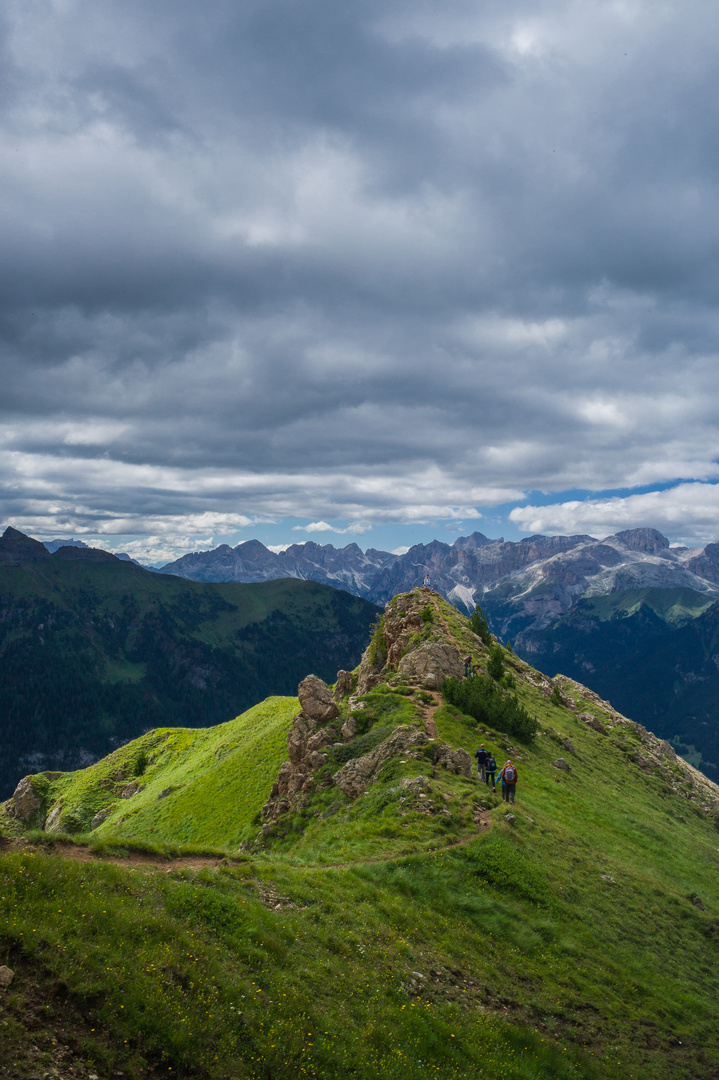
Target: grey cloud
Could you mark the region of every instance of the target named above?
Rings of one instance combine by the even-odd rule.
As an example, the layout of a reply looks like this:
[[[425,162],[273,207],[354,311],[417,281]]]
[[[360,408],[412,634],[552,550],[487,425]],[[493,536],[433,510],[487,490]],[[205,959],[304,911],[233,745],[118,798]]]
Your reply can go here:
[[[714,383],[719,330],[716,306],[717,240],[715,15],[699,3],[622,11],[600,4],[436,4],[293,2],[79,2],[59,7],[15,1],[6,11],[7,92],[0,90],[0,148],[8,159],[0,221],[0,322],[5,516],[41,515],[60,499],[76,520],[157,515],[281,512],[322,519],[421,514],[424,507],[500,502],[523,490],[606,489],[709,477],[719,451]],[[204,472],[213,476],[203,490],[192,486]]]

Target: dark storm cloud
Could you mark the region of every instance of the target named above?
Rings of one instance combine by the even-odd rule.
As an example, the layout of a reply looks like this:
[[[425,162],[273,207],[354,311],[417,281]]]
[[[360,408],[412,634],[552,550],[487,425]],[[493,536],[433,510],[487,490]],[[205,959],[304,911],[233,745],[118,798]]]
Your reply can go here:
[[[3,189],[0,211],[0,329],[2,356],[0,463],[6,483],[2,517],[47,533],[63,528],[129,532],[210,530],[258,515],[422,521],[521,498],[522,491],[602,490],[715,479],[719,449],[716,396],[718,238],[716,14],[705,5],[624,3],[330,3],[326,0],[205,3],[13,0],[0,27]],[[568,531],[582,513],[565,505],[556,513],[530,506],[525,520]],[[711,516],[694,487],[682,510],[705,523]]]

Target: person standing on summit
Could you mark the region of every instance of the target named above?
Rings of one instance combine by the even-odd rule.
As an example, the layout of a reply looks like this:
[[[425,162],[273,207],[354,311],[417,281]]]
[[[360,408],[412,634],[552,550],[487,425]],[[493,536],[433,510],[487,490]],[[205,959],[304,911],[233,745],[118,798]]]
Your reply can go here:
[[[426,591],[430,591],[430,578],[428,574],[425,574],[423,585],[423,589]]]

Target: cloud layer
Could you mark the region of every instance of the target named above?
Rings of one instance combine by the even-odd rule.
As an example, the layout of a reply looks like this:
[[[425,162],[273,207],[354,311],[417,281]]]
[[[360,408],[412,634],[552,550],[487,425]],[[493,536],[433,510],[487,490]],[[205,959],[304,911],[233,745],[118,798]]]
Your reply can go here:
[[[704,3],[511,1],[501,3],[295,0],[160,0],[150,5],[131,0],[8,0],[0,29],[0,152],[5,163],[0,218],[1,518],[41,535],[78,533],[201,537],[287,516],[309,520],[307,531],[362,531],[373,522],[477,518],[479,508],[519,503],[510,520],[525,530],[609,532],[600,523],[653,524],[685,537],[719,533],[717,352],[719,344],[716,11]],[[526,492],[613,491],[679,483],[672,492],[544,507],[522,507]]]

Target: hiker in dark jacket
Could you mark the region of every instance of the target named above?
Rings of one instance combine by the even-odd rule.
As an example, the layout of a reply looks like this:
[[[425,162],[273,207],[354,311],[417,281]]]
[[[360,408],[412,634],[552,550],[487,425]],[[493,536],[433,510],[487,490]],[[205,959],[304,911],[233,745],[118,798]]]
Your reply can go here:
[[[493,791],[496,791],[496,777],[497,765],[493,755],[489,753],[485,763],[485,781],[488,787],[491,781]]]
[[[482,782],[486,782],[486,764],[488,759],[491,755],[485,749],[482,743],[479,750],[475,754],[477,761],[478,772],[479,778]]]
[[[515,800],[515,793],[518,776],[516,767],[508,760],[500,772],[499,777],[502,783],[502,796],[504,801],[514,804]]]

